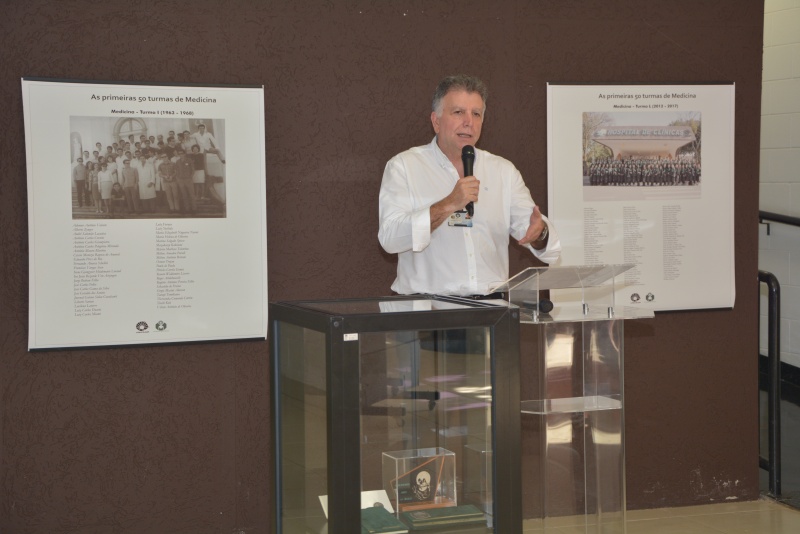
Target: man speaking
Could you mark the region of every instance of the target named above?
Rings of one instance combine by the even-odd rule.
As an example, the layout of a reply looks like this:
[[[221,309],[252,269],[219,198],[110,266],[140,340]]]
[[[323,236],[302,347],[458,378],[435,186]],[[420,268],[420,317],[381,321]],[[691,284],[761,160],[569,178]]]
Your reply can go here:
[[[379,201],[379,241],[386,252],[398,254],[397,278],[390,288],[400,294],[438,294],[477,298],[503,298],[498,294],[490,294],[490,288],[506,280],[509,274],[508,246],[510,234],[542,261],[549,264],[557,260],[562,249],[556,230],[534,203],[519,171],[508,160],[476,148],[485,116],[488,91],[482,81],[474,77],[459,75],[445,78],[438,86],[433,97],[431,120],[436,135],[428,145],[412,148],[395,156],[387,163],[382,180]]]

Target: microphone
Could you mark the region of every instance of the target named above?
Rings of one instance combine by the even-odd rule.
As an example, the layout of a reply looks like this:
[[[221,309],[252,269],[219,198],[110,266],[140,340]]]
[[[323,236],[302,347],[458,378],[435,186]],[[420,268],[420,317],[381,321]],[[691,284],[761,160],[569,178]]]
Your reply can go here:
[[[474,147],[470,145],[467,145],[462,148],[462,161],[464,169],[464,177],[473,175],[473,168],[475,157]],[[474,203],[471,201],[466,206],[466,210],[471,218],[474,214]]]

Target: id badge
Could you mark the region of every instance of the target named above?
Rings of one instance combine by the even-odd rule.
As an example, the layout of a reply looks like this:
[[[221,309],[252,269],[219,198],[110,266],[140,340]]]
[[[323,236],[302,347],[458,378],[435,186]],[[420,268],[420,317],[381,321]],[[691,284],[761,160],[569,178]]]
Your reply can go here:
[[[451,226],[468,227],[472,227],[472,219],[464,208],[451,214],[448,220],[448,225]]]

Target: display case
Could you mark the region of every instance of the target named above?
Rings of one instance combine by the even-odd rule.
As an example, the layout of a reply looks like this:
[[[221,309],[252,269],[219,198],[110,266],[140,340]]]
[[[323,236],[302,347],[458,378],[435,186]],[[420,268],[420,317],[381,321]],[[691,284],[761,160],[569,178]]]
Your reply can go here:
[[[505,302],[476,301],[434,296],[273,303],[270,307],[276,480],[276,532],[296,534],[316,533],[349,534],[362,532],[362,520],[377,515],[369,508],[383,507],[400,526],[393,531],[423,529],[430,533],[466,532],[519,534],[522,530],[520,482],[519,310]]]
[[[654,312],[642,306],[618,306],[614,298],[620,276],[634,265],[601,265],[580,267],[548,267],[527,269],[493,289],[507,292],[510,303],[520,306],[522,329],[533,328],[532,341],[521,354],[523,361],[534,369],[535,383],[525,385],[526,394],[521,402],[523,426],[530,471],[524,474],[525,479],[535,481],[530,502],[526,502],[526,527],[547,529],[559,525],[582,525],[582,531],[600,534],[622,534],[625,528],[624,372],[624,320],[652,318]]]

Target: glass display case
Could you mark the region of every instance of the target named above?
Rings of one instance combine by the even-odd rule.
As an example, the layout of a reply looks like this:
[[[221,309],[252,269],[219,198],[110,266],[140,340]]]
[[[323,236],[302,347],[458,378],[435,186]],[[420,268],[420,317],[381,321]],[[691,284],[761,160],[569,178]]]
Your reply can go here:
[[[532,459],[533,472],[525,473],[523,477],[537,481],[530,502],[526,502],[526,527],[546,529],[565,524],[582,524],[585,533],[622,534],[625,530],[624,354],[623,325],[627,319],[653,318],[653,312],[643,307],[617,305],[614,298],[618,276],[634,265],[599,265],[582,267],[547,267],[526,269],[494,290],[507,292],[510,302],[520,307],[522,328],[535,328],[534,341],[520,356],[535,370],[535,384],[526,384],[527,396],[521,402],[522,422],[526,438],[533,437],[526,450]]]
[[[519,309],[504,302],[475,301],[435,296],[272,303],[270,307],[276,480],[276,532],[293,534],[426,531],[431,533],[460,532],[519,534],[522,530],[520,483]]]

